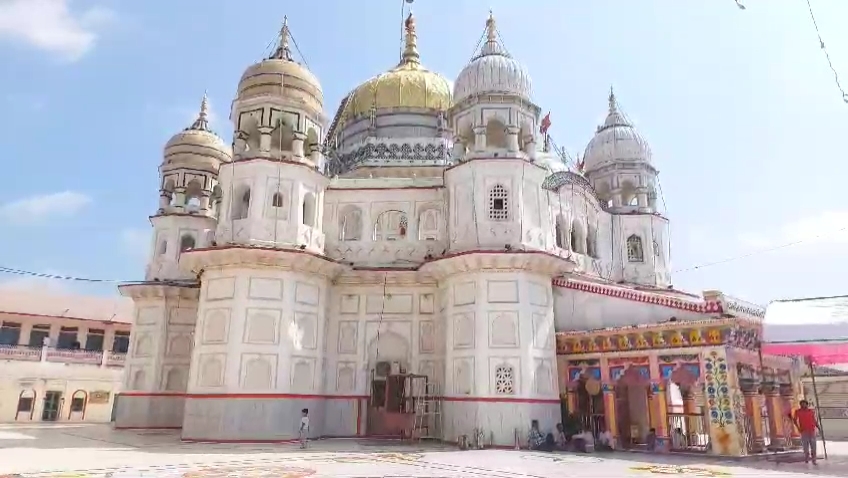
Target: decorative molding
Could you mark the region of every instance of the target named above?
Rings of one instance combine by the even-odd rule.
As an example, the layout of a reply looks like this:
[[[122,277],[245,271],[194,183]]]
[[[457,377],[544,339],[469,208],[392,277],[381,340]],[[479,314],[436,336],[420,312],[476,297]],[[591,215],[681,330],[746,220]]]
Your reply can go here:
[[[675,309],[704,314],[714,314],[718,315],[723,313],[722,303],[712,300],[701,301],[689,300],[636,290],[623,287],[600,284],[596,284],[564,278],[553,279],[553,285],[559,287],[597,294],[632,301],[658,305]]]

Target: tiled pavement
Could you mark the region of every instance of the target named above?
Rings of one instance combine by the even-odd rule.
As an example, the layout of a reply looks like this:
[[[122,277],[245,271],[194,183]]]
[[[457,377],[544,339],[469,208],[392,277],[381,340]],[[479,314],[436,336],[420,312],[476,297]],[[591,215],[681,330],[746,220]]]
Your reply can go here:
[[[210,477],[303,478],[340,477],[361,478],[380,477],[509,478],[605,477],[675,475],[683,477],[714,476],[800,477],[812,474],[823,476],[848,476],[848,443],[830,444],[831,459],[814,468],[810,465],[796,464],[721,462],[690,457],[619,454],[582,455],[490,450],[461,452],[451,448],[430,446],[421,447],[350,440],[324,440],[311,443],[308,450],[301,450],[295,445],[251,445],[183,444],[178,441],[178,432],[160,431],[136,432],[111,430],[108,426],[78,425],[26,427],[0,425],[0,472],[31,478],[126,478],[149,477],[197,478]]]

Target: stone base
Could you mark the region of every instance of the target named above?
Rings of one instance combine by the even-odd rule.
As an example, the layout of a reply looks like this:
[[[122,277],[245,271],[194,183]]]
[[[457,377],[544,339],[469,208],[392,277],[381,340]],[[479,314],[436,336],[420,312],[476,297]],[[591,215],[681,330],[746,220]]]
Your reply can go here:
[[[119,394],[116,398],[115,428],[180,428],[183,423],[183,415],[185,399],[184,395],[151,394],[137,395]]]
[[[236,396],[217,397],[189,396],[186,400],[181,439],[189,441],[260,442],[293,440],[298,438],[302,408],[309,408],[310,425],[309,436],[314,439],[327,436],[350,437],[363,433],[365,420],[362,399],[354,397],[297,396],[270,396],[266,398],[256,395],[242,397]]]
[[[543,401],[494,401],[484,398],[470,398],[454,399],[446,398],[443,402],[443,440],[450,442],[457,442],[460,435],[467,435],[469,441],[473,441],[475,428],[483,428],[485,446],[515,447],[515,430],[518,430],[521,448],[526,447],[531,420],[538,420],[543,434],[554,433],[556,423],[562,422],[560,401]]]

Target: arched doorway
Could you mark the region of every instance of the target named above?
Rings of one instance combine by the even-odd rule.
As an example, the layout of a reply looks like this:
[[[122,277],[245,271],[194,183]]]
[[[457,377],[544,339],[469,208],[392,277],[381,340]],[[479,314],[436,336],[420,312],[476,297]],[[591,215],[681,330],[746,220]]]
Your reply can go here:
[[[685,368],[677,366],[668,377],[666,389],[667,417],[667,428],[671,440],[670,447],[671,451],[693,451],[702,452],[706,451],[709,443],[709,429],[704,412],[705,407],[703,387],[697,376]]]
[[[406,414],[404,408],[406,401],[405,378],[408,369],[410,357],[410,350],[409,341],[397,333],[386,331],[377,334],[368,344],[369,395],[366,432],[370,435],[381,436],[399,436],[408,427]]]
[[[652,414],[649,404],[650,380],[646,374],[639,369],[647,367],[636,367],[632,366],[627,368],[617,381],[615,387],[616,415],[621,444],[625,449],[646,444],[646,438],[651,427],[652,419]]]
[[[591,431],[596,439],[605,427],[605,407],[602,390],[601,382],[593,377],[582,376],[575,382],[577,409],[575,412],[583,430]]]

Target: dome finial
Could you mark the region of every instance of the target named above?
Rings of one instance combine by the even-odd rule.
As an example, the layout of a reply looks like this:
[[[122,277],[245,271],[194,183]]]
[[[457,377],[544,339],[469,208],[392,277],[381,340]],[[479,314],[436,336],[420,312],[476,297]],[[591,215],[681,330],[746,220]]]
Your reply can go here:
[[[405,33],[405,47],[402,56],[401,64],[420,63],[420,58],[417,48],[417,40],[415,20],[412,12],[410,12],[404,23]]]
[[[208,125],[208,119],[209,109],[208,96],[205,90],[202,99],[200,109],[197,119],[194,122],[188,129],[192,130],[205,131],[210,131]]]
[[[490,8],[489,12],[489,16],[486,22],[487,34],[487,41],[492,42],[497,42],[497,32],[496,23],[495,19],[493,15],[493,12]]]
[[[617,101],[615,96],[614,91],[612,86],[610,86],[610,91],[608,99],[609,105],[609,114],[613,114],[617,112]]]
[[[279,33],[278,44],[277,48],[271,58],[272,59],[276,59],[292,61],[291,51],[289,46],[290,34],[289,28],[287,22],[287,16],[284,16],[283,23]]]

